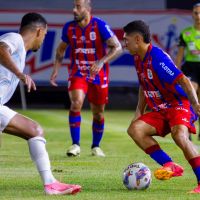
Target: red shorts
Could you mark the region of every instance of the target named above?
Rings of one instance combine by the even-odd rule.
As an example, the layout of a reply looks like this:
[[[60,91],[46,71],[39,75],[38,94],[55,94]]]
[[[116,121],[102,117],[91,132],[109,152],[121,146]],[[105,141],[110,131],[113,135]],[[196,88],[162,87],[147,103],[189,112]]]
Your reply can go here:
[[[163,137],[169,133],[171,132],[171,127],[182,124],[183,125],[187,126],[190,133],[196,133],[196,129],[195,128],[194,123],[197,119],[195,114],[191,111],[189,106],[182,107],[178,106],[176,107],[168,108],[164,110],[158,112],[154,111],[147,113],[141,116],[139,119],[156,128],[157,132],[157,134]]]
[[[85,80],[85,78],[73,77],[75,78],[70,78],[68,81],[68,91],[77,90],[75,89],[80,89],[84,91],[84,93],[88,95],[88,101],[96,105],[100,105],[107,104],[108,102],[108,84],[104,85],[98,85],[90,83]]]

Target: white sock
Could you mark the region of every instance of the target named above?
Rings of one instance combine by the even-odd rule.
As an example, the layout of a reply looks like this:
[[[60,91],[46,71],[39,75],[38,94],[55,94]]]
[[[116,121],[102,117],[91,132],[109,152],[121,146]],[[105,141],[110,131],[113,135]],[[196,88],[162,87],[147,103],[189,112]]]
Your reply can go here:
[[[43,137],[36,136],[38,137],[34,137],[28,140],[29,151],[32,159],[35,163],[38,171],[40,175],[44,185],[49,184],[50,184],[56,181],[52,173],[50,163],[48,154],[45,147],[46,141]]]

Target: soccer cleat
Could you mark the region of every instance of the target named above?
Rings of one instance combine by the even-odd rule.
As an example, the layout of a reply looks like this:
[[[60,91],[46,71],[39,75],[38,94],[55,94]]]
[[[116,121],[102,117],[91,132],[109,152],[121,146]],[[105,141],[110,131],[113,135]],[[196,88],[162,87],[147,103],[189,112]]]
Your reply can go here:
[[[105,155],[101,148],[99,147],[95,147],[91,149],[91,152],[93,156],[104,157],[105,157]]]
[[[195,189],[187,193],[191,193],[191,194],[195,193],[199,194],[198,193],[200,194],[200,185],[198,185]]]
[[[179,165],[173,162],[169,162],[165,164],[161,168],[156,170],[154,173],[154,175],[157,179],[162,180],[167,180],[173,177],[175,177],[182,176],[184,171],[184,169]]]
[[[80,154],[80,150],[81,152],[80,147],[80,146],[76,144],[72,144],[74,145],[70,146],[66,153],[68,157],[69,156],[79,156]]]
[[[56,182],[44,186],[45,193],[48,195],[60,195],[75,194],[81,191],[81,186],[79,185],[73,185],[69,184],[61,183],[57,181]]]

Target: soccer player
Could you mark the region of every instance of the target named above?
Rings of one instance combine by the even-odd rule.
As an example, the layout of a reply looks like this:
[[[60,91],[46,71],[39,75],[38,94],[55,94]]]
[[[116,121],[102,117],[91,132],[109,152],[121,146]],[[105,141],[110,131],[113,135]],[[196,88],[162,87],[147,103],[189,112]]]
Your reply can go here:
[[[192,14],[194,25],[193,25],[182,30],[179,39],[178,47],[178,51],[176,59],[176,65],[180,68],[181,68],[183,72],[190,80],[193,86],[198,94],[199,97],[200,95],[200,0],[199,3],[194,4]],[[198,138],[200,141],[200,131],[199,129]],[[181,66],[183,59],[183,57],[185,61],[182,66]],[[199,127],[200,125],[200,120],[198,120],[199,122]]]
[[[90,0],[74,0],[74,9],[73,7],[74,20],[66,23],[63,28],[61,41],[57,47],[55,63],[50,81],[53,86],[57,86],[56,79],[60,67],[67,47],[69,46],[71,51],[71,63],[68,69],[69,78],[68,79],[68,90],[71,104],[69,114],[69,124],[72,141],[72,145],[67,151],[67,156],[76,156],[80,154],[80,135],[81,115],[81,111],[86,94],[88,95],[88,99],[93,115],[93,121],[92,125],[93,139],[91,147],[92,155],[104,157],[105,155],[103,151],[100,147],[100,142],[102,138],[104,130],[104,112],[105,106],[108,101],[108,89],[109,75],[108,62],[119,54],[122,50],[121,44],[108,25],[102,20],[91,15],[91,4]],[[106,53],[106,45],[110,49]]]
[[[45,193],[49,195],[64,194],[75,194],[81,190],[81,186],[77,185],[73,185],[61,183],[56,180],[52,174],[48,154],[45,147],[46,140],[44,138],[44,134],[43,130],[40,125],[36,122],[16,112],[4,105],[12,96],[20,80],[27,86],[28,92],[32,90],[36,90],[35,84],[31,77],[23,72],[25,65],[25,59],[27,50],[37,51],[40,47],[44,39],[47,32],[47,23],[44,17],[37,13],[27,13],[22,17],[19,33],[10,32],[0,36],[0,115],[1,119],[0,124],[0,131],[23,138],[23,139],[27,140],[31,157],[35,164],[43,182],[44,186]]]
[[[191,166],[197,178],[198,186],[190,193],[200,193],[200,156],[192,141],[189,140],[189,133],[196,133],[194,122],[197,118],[195,114],[200,115],[200,105],[195,91],[190,81],[175,65],[170,57],[159,48],[151,45],[150,32],[148,25],[142,21],[138,20],[128,23],[124,28],[124,38],[126,47],[133,56],[140,85],[139,92],[139,98],[135,116],[127,131],[130,136],[139,147],[162,167],[156,170],[154,174],[157,179],[164,180],[170,179],[172,177],[182,176],[184,169],[179,165],[173,162],[172,158],[165,152],[161,148],[153,136],[159,136],[163,137],[171,132],[171,136],[178,147],[182,150],[185,157]],[[147,104],[150,110],[149,112],[144,112]]]

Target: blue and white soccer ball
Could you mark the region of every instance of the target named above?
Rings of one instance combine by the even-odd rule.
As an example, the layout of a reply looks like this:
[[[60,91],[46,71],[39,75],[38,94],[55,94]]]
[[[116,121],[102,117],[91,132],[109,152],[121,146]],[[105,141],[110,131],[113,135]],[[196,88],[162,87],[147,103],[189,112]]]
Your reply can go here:
[[[151,177],[151,172],[149,168],[144,164],[140,162],[136,162],[129,165],[128,166],[123,172],[123,183],[126,188],[130,190],[139,190],[146,189],[150,186],[152,178]]]

